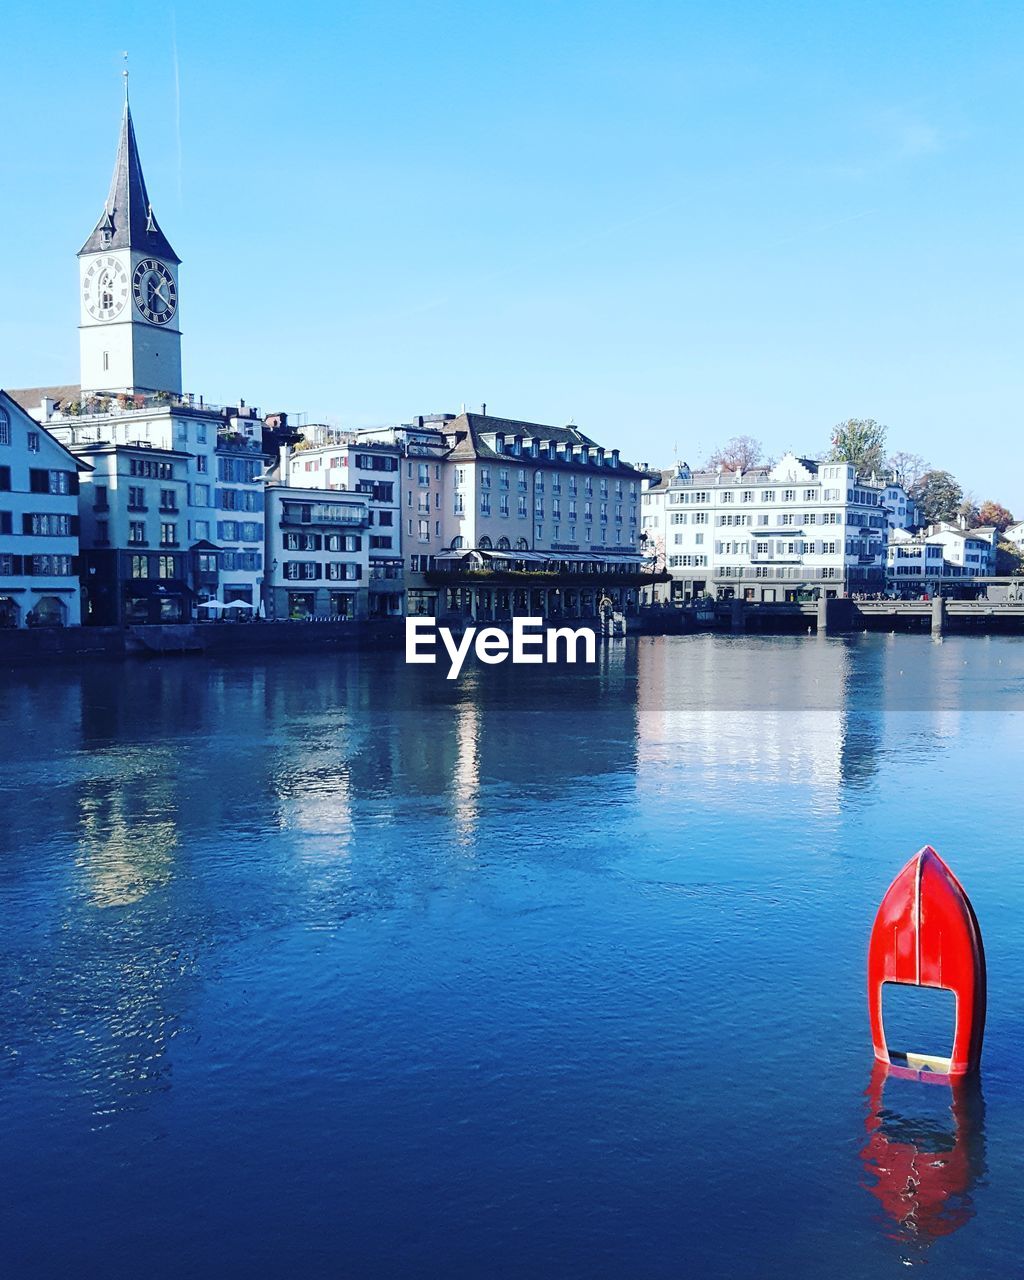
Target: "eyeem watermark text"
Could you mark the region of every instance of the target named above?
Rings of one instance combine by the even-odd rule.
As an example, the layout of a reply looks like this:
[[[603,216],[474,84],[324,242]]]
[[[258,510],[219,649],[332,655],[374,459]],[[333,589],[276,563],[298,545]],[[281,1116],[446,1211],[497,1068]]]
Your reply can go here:
[[[489,665],[499,664],[509,659],[515,664],[532,664],[582,661],[588,663],[596,663],[596,639],[594,631],[588,628],[546,627],[542,618],[518,617],[512,620],[511,634],[498,627],[467,627],[457,639],[448,627],[438,626],[435,619],[427,617],[407,617],[405,655],[406,663],[435,664],[438,660],[438,636],[449,659],[448,680],[454,680],[459,676],[466,658],[472,649],[479,661]],[[577,655],[582,644],[582,659]]]

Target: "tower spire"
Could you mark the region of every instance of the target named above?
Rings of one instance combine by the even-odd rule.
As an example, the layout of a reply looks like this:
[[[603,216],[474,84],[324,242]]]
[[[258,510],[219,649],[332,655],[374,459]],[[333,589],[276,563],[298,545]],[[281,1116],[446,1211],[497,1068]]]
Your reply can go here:
[[[112,178],[104,210],[93,232],[79,252],[79,256],[115,249],[127,248],[177,264],[180,260],[168,242],[153,214],[142,170],[128,96],[128,70],[124,68],[125,94],[120,135]]]

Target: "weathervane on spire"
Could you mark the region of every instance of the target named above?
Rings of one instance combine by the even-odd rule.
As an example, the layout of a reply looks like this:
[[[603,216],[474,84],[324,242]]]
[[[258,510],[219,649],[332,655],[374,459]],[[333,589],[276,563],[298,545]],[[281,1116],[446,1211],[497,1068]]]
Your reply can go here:
[[[122,55],[124,64],[122,74],[124,82],[125,101],[128,102],[128,81],[129,77],[128,58],[128,51],[123,51]]]

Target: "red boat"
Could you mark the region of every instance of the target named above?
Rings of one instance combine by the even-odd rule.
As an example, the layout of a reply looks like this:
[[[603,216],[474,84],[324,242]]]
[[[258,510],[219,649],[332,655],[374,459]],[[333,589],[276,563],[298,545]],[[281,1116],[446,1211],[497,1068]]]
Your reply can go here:
[[[931,847],[927,845],[906,864],[886,893],[880,905],[871,934],[868,959],[868,999],[874,1055],[880,1062],[902,1066],[916,1072],[933,1072],[956,1078],[979,1068],[986,1008],[986,969],[980,929],[970,901],[956,877]],[[948,989],[956,996],[955,1029],[951,1057],[890,1050],[886,1042],[882,1012],[883,985],[889,983]]]

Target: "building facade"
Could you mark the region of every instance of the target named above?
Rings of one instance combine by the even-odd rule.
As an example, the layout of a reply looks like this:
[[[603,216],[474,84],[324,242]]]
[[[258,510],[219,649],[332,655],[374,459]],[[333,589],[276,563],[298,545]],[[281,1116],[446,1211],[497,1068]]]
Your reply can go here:
[[[267,544],[266,551],[265,613],[269,619],[302,621],[317,619],[344,621],[367,618],[369,586],[369,498],[364,494],[303,487],[291,483],[286,466],[278,469],[266,487]]]
[[[665,565],[672,579],[666,598],[681,602],[709,595],[765,602],[789,602],[811,595],[834,596],[881,591],[885,584],[886,547],[891,526],[913,518],[913,507],[900,485],[859,477],[853,464],[821,462],[787,454],[774,466],[741,471],[692,471],[683,463],[668,478],[661,472],[646,475],[643,511],[650,523],[644,532],[664,550]]]
[[[187,453],[155,448],[141,441],[133,444],[101,443],[79,449],[77,455],[93,467],[83,478],[80,495],[83,602],[83,622],[108,626],[161,622],[179,622],[191,619],[193,595],[187,543],[182,522],[188,505]]]
[[[418,472],[417,496],[430,501],[430,513],[418,509],[408,517],[438,528],[442,549],[435,551],[427,580],[439,589],[438,611],[486,620],[521,615],[553,617],[593,617],[603,608],[629,611],[637,607],[650,571],[641,554],[639,525],[641,473],[620,459],[618,449],[606,449],[574,427],[555,427],[474,413],[464,413],[444,424],[444,433],[449,446],[441,472],[445,478],[440,490],[431,489]]]
[[[956,524],[939,523],[917,531],[897,530],[893,532],[887,549],[886,576],[887,589],[904,594],[938,594],[962,586],[970,587],[973,579],[992,576],[995,572],[997,531],[990,527],[968,530]]]
[[[88,463],[76,457],[27,414],[11,396],[0,389],[0,627],[73,626],[81,621],[79,510],[80,477],[89,475]]]
[[[304,428],[304,441],[296,448],[291,464],[292,482],[306,487],[360,493],[368,499],[368,527],[369,571],[367,606],[369,616],[378,618],[402,616],[405,604],[404,568],[401,541],[401,479],[402,443],[397,439],[368,438],[362,432],[344,432],[323,426]]]

